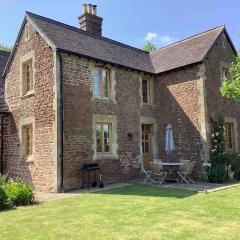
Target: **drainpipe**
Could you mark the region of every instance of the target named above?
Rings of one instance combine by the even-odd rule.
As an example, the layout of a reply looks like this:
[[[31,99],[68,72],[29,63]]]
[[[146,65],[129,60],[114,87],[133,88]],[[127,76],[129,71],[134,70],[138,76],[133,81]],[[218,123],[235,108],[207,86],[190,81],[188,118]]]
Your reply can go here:
[[[63,76],[62,59],[61,54],[62,53],[58,52],[60,67],[60,139],[61,137],[60,146],[60,192],[64,192],[64,114],[63,97],[63,87],[62,74]]]
[[[2,176],[3,172],[3,155],[4,149],[3,151],[4,143],[3,144],[4,137],[4,130],[3,132],[4,126],[4,118],[8,116],[4,115],[1,117],[1,149],[0,164],[0,172]]]

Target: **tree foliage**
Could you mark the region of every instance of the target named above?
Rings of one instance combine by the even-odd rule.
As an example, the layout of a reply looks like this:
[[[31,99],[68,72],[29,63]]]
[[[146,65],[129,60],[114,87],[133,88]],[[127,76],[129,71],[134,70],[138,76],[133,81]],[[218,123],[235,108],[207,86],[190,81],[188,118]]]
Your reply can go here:
[[[154,51],[155,49],[156,51],[156,46],[151,42],[150,41],[146,41],[142,49],[145,51],[150,52]]]
[[[12,48],[3,44],[0,43],[0,50],[4,51],[11,52]]]
[[[238,53],[235,63],[232,63],[230,68],[229,71],[230,75],[229,78],[225,78],[221,87],[221,94],[226,97],[235,101],[240,102],[240,53]]]

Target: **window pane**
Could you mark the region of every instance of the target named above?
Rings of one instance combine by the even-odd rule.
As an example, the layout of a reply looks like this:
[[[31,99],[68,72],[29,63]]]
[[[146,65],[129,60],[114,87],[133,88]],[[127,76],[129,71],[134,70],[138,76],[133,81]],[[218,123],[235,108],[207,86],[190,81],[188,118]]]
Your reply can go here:
[[[108,86],[109,88],[108,83],[108,73],[107,69],[102,69],[102,89],[103,95],[104,97],[108,97]]]
[[[149,153],[149,146],[148,142],[145,142],[145,153]]]
[[[104,152],[110,152],[109,140],[110,132],[110,126],[108,124],[104,124],[103,126],[104,134]]]
[[[96,126],[96,137],[97,145],[96,143],[97,147],[97,152],[102,152],[102,139],[101,126],[102,125],[98,124]]]
[[[142,150],[144,154],[145,152],[144,141],[143,143],[142,141]]]
[[[32,152],[33,144],[32,142],[33,138],[33,133],[32,126],[25,126],[23,130],[24,131],[25,145],[25,152],[26,156],[31,156],[33,151]]]
[[[100,91],[100,77],[99,68],[96,67],[94,70],[94,87],[95,93],[94,91],[94,96],[101,96]]]
[[[233,129],[234,131],[233,124],[231,123],[226,123],[225,126],[225,140],[226,150],[234,150],[234,134]]]
[[[104,152],[110,152],[109,139],[104,139]]]
[[[146,80],[142,80],[142,89],[143,101],[144,103],[148,103],[148,81]]]

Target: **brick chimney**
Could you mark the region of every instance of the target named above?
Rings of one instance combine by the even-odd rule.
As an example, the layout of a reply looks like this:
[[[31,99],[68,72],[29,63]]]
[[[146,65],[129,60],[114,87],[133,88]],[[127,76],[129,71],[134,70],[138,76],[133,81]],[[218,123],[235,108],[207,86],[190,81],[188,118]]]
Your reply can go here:
[[[83,4],[83,11],[81,15],[79,17],[80,29],[97,35],[102,36],[102,20],[104,19],[98,16],[97,15],[97,7],[96,5],[88,4]]]

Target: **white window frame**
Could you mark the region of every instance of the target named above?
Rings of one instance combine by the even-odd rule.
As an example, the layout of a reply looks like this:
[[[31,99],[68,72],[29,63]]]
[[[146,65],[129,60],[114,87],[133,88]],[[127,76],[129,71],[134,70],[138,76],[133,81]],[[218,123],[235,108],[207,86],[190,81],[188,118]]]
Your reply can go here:
[[[92,136],[93,142],[92,149],[94,154],[93,156],[93,160],[108,160],[118,159],[118,154],[117,127],[117,117],[114,115],[102,115],[94,114],[93,116],[92,125],[92,129],[93,133]],[[96,127],[97,123],[106,123],[111,124],[111,145],[110,147],[111,151],[109,152],[97,152],[97,144],[96,131]]]
[[[26,96],[27,97],[34,95],[35,81],[35,74],[34,61],[35,63],[34,51],[32,51],[30,52],[24,56],[20,58],[20,79],[21,93],[21,97],[23,100]],[[32,83],[33,89],[27,92],[25,89],[26,89],[26,81],[23,70],[24,64],[25,64],[30,61],[31,61],[32,69]]]
[[[114,103],[116,103],[116,92],[115,87],[116,85],[115,70],[111,65],[107,64],[106,65],[102,64],[98,64],[93,61],[92,61],[90,65],[91,69],[91,85],[92,97],[92,101],[111,101]],[[101,67],[109,70],[109,88],[108,97],[96,96],[95,95],[95,80],[94,76],[95,72],[95,67]]]
[[[238,127],[236,118],[230,117],[225,117],[224,119],[224,123],[229,123],[233,124],[233,133],[234,137],[233,135],[234,139],[233,138],[234,145],[233,150],[234,152],[238,152]]]
[[[141,105],[154,105],[154,92],[153,85],[154,83],[153,78],[145,76],[141,76],[139,80],[140,80],[140,91],[141,101]],[[148,98],[148,102],[144,102],[143,99],[143,80],[146,80],[147,82],[147,86]]]
[[[35,148],[35,122],[34,117],[28,117],[26,118],[22,118],[20,121],[20,130],[19,128],[20,135],[19,133],[20,139],[20,153],[21,151],[20,157],[22,161],[29,162],[34,162]],[[32,127],[32,155],[30,156],[26,156],[25,150],[26,148],[25,144],[24,127],[31,125]]]

